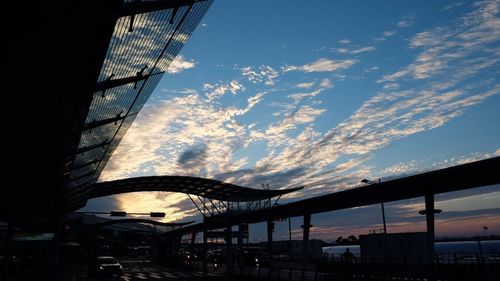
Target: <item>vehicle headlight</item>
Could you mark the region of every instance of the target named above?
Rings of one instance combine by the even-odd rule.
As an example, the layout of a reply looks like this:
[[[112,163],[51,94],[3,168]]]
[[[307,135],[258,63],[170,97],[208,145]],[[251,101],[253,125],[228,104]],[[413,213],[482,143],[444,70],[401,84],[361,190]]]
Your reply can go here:
[[[101,266],[99,266],[100,271],[101,270],[103,270],[105,269]]]

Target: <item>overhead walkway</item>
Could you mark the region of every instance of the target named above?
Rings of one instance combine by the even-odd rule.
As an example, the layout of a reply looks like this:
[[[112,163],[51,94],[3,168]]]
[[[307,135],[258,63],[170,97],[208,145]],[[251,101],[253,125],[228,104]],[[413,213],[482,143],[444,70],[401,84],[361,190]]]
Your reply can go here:
[[[433,263],[434,247],[434,215],[436,211],[434,207],[434,195],[442,193],[500,184],[500,157],[492,158],[442,169],[347,190],[285,204],[243,213],[230,212],[205,218],[203,222],[178,229],[165,234],[172,237],[188,234],[195,236],[199,231],[204,233],[204,244],[208,243],[206,238],[208,230],[225,228],[227,233],[232,233],[232,226],[250,223],[267,222],[268,246],[269,256],[272,257],[272,220],[303,216],[303,256],[308,257],[308,245],[312,214],[357,207],[386,202],[409,199],[419,197],[423,197],[425,201],[425,211],[427,227],[427,234],[428,262]],[[228,242],[228,248],[231,248],[231,242]]]

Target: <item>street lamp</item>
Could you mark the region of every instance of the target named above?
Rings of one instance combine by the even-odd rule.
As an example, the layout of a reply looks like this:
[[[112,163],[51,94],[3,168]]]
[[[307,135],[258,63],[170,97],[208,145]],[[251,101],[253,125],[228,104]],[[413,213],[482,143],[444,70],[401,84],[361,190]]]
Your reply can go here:
[[[383,224],[384,234],[387,234],[386,224],[385,215],[384,202],[381,202],[381,208],[382,212]],[[377,182],[373,182],[373,181],[366,179],[364,179],[360,182],[370,184],[377,184]],[[379,185],[381,183],[381,179],[379,177],[378,182]]]

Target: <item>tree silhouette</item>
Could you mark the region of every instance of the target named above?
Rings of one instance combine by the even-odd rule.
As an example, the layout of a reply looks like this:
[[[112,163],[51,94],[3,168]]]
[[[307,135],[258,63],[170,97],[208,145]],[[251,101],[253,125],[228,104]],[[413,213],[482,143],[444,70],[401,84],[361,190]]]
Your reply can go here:
[[[348,240],[352,242],[357,242],[358,240],[359,239],[355,236],[353,235],[349,235],[351,236],[348,236]]]
[[[336,240],[336,244],[341,244],[343,239],[343,236],[339,236]]]

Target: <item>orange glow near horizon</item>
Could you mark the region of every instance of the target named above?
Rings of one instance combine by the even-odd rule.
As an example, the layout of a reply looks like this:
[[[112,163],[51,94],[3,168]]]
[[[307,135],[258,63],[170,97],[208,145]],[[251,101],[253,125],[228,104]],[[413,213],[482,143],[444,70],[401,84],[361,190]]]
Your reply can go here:
[[[120,210],[128,212],[163,212],[166,214],[164,218],[159,219],[159,221],[166,222],[182,221],[186,217],[195,214],[194,207],[190,209],[182,209],[179,207],[175,207],[175,205],[186,200],[189,201],[186,195],[181,193],[159,192],[136,192],[132,193],[126,193],[116,196],[120,209]]]

